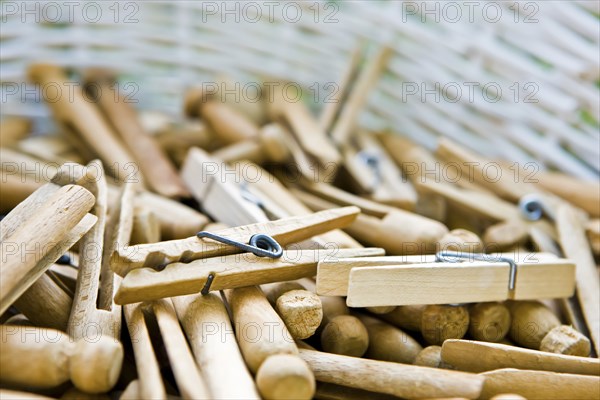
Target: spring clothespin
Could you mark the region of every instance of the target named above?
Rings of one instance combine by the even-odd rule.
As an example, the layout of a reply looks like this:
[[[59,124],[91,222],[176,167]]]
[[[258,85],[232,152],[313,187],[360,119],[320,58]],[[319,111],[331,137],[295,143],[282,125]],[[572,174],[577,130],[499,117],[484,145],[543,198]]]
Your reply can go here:
[[[573,294],[575,286],[575,264],[569,260],[560,258],[548,253],[513,254],[509,253],[489,254],[479,254],[444,252],[436,255],[422,256],[377,257],[367,259],[339,260],[335,263],[326,260],[319,263],[317,277],[317,293],[325,295],[347,295],[347,304],[352,307],[425,304],[443,304],[494,301],[500,301],[508,299],[521,300],[544,298],[560,298],[569,297]]]

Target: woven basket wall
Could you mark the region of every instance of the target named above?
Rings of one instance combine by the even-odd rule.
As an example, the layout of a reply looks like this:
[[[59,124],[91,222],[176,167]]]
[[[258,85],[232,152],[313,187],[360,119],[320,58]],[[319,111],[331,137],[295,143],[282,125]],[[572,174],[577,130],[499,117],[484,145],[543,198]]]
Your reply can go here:
[[[136,82],[140,90],[135,95],[141,109],[158,109],[178,116],[181,112],[185,89],[224,74],[242,84],[272,77],[323,90],[340,79],[357,44],[364,40],[374,50],[382,43],[395,49],[388,67],[371,94],[358,122],[369,129],[390,129],[434,149],[438,135],[445,135],[487,157],[499,157],[523,163],[533,160],[582,178],[597,179],[600,168],[600,100],[599,83],[600,65],[599,44],[600,40],[599,1],[586,1],[428,2],[376,1],[314,2],[212,2],[170,1],[76,2],[71,10],[62,2],[3,2],[0,57],[2,88],[2,115],[27,115],[42,119],[47,116],[46,105],[35,103],[32,95],[7,95],[15,84],[25,82],[25,68],[32,61],[49,61],[72,67],[105,66],[118,70],[122,81]],[[321,93],[313,109],[318,112],[326,96]],[[436,86],[445,96],[435,97]]]

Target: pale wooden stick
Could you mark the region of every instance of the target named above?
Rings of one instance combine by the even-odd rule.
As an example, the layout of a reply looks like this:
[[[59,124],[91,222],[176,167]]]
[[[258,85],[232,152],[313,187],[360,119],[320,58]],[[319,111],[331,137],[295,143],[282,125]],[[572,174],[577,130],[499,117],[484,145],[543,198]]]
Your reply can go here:
[[[332,383],[318,382],[317,385],[317,389],[315,395],[315,399],[326,400],[362,400],[366,399],[375,400],[397,400],[399,397],[381,393],[377,393],[355,388],[333,384]]]
[[[259,134],[259,129],[257,125],[245,115],[222,101],[217,99],[207,101],[200,105],[200,115],[217,135],[218,139],[225,144],[229,144],[248,139],[256,138]]]
[[[521,348],[502,344],[450,339],[444,342],[442,346],[442,357],[444,361],[463,371],[476,372],[489,371],[504,368],[515,368],[531,370],[540,370],[583,375],[600,375],[600,360],[591,358],[563,355]]]
[[[152,309],[156,317],[158,324],[171,364],[178,388],[183,398],[188,399],[210,399],[211,397],[206,384],[198,369],[179,324],[175,310],[170,299],[164,299],[152,303]]]
[[[54,398],[34,393],[20,391],[5,389],[0,389],[0,399],[5,400],[52,400]]]
[[[111,172],[118,180],[123,182],[133,177],[131,167],[135,167],[132,157],[118,140],[110,127],[102,117],[98,110],[84,97],[81,88],[74,88],[73,96],[61,95],[48,99],[56,120],[81,136],[98,154],[106,166],[111,168]],[[68,78],[60,67],[48,64],[35,64],[29,68],[28,74],[31,80],[41,85],[45,88],[55,86],[62,88],[69,88]],[[51,96],[52,90],[41,90],[44,96]]]
[[[160,224],[154,213],[147,208],[134,207],[134,213],[132,231],[130,242],[132,245],[146,243],[154,243],[160,241]]]
[[[300,349],[300,355],[309,365],[315,374],[316,380],[381,393],[385,393],[406,398],[464,397],[471,398],[476,398],[480,395],[484,381],[484,377],[467,373],[429,368],[382,361],[370,360]]]
[[[578,217],[574,210],[568,205],[560,206],[557,213],[557,226],[559,233],[562,250],[567,257],[575,261],[577,266],[576,270],[577,294],[596,353],[600,353],[600,285],[595,263],[586,237],[582,221]]]
[[[0,170],[0,174],[2,185],[2,192],[0,195],[0,213],[7,213],[23,201],[36,190],[45,183],[33,177],[28,177],[19,173],[17,174],[13,171],[7,171],[3,169]]]
[[[38,265],[42,268],[40,274],[52,264],[61,254],[52,254],[52,251],[66,236],[86,215],[94,203],[94,196],[81,186],[70,185],[59,189],[47,199],[34,215],[24,217],[26,222],[9,235],[3,235],[2,246],[2,252],[5,258],[0,274],[0,315],[31,285],[24,285],[22,281],[32,278],[31,274]],[[54,258],[45,265],[40,265],[40,261],[49,254]],[[31,246],[35,246],[32,252]]]
[[[386,67],[389,59],[393,52],[391,48],[387,47],[382,47],[377,53],[361,71],[349,95],[340,112],[339,116],[332,129],[331,136],[335,143],[339,145],[345,144],[349,138],[359,115],[360,111],[366,102],[369,92],[375,85],[379,77]]]
[[[154,140],[144,129],[134,108],[123,95],[107,95],[111,90],[115,82],[110,76],[103,76],[103,72],[96,76],[90,76],[89,84],[93,84],[94,90],[100,91],[95,99],[100,109],[115,131],[124,142],[127,148],[134,158],[146,183],[156,192],[169,198],[186,197],[189,193],[186,188],[175,168]]]
[[[586,231],[590,246],[595,255],[600,255],[600,219],[596,218],[589,221],[586,226]]]
[[[543,371],[528,371],[516,369],[501,369],[480,374],[485,377],[484,386],[481,394],[481,398],[489,398],[497,394],[506,393],[515,393],[523,396],[528,399],[562,400],[567,398],[596,400],[600,395],[600,377],[559,373]]]
[[[162,379],[159,366],[152,345],[150,336],[144,315],[144,309],[145,305],[141,303],[137,303],[124,306],[124,313],[134,352],[135,362],[139,380],[138,392],[140,398],[149,399],[166,399],[166,391]]]
[[[210,294],[204,296],[199,295],[181,296],[172,299],[178,316],[187,336],[193,351],[196,361],[214,399],[215,398],[234,399],[238,398],[249,399],[260,399],[253,380],[244,362],[234,335],[233,330],[226,308],[218,295]]]

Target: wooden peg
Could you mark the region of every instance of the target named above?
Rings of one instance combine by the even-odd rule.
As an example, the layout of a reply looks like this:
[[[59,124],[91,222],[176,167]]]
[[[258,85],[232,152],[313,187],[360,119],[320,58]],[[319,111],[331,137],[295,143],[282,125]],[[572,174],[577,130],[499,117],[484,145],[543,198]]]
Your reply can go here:
[[[2,345],[2,351],[0,355],[0,381],[4,384],[8,384],[20,387],[48,388],[55,387],[70,380],[79,389],[87,393],[104,393],[108,391],[115,385],[120,373],[123,356],[123,351],[118,341],[104,337],[75,340],[63,332],[45,328],[0,325],[0,341]]]
[[[436,244],[449,230],[440,222],[403,210],[397,209],[385,215],[382,219],[362,214],[358,215],[355,222],[344,230],[352,236],[367,245],[382,247],[390,254],[415,254],[432,253],[436,251]],[[335,205],[310,194],[295,189],[291,191],[313,210],[325,210],[336,206]]]
[[[342,107],[338,118],[334,124],[331,132],[331,136],[334,142],[338,145],[344,145],[349,139],[354,128],[360,112],[367,100],[370,91],[375,85],[379,77],[385,69],[390,58],[393,52],[391,48],[387,47],[383,47],[376,53],[374,57],[369,59],[368,63],[361,71],[351,91]]]
[[[126,220],[132,219],[131,203],[133,194],[132,189],[129,185],[125,186],[117,207],[113,209],[111,219],[107,224],[107,185],[102,172],[97,176],[84,175],[80,180],[96,195],[96,203],[94,207],[94,214],[98,217],[98,222],[94,227],[82,240],[78,279],[70,317],[68,327],[69,334],[78,339],[84,337],[91,323],[99,328],[99,334],[120,338],[121,308],[115,305],[112,300],[115,278],[108,268],[108,261],[118,242],[124,243],[129,237],[131,230],[131,222],[121,221],[121,217]],[[94,171],[103,171],[100,162],[94,162]],[[118,232],[123,224],[122,234]],[[88,172],[92,169],[87,169],[83,172]]]
[[[364,132],[360,132],[355,137],[358,153],[352,152],[345,159],[345,164],[348,170],[363,189],[367,190],[369,197],[375,201],[408,210],[414,210],[417,200],[417,194],[412,184],[397,167],[390,157],[387,152],[371,134]]]
[[[155,243],[160,241],[160,223],[153,212],[145,208],[134,207],[134,213],[131,238],[130,243],[133,245],[147,243]]]
[[[211,99],[201,104],[199,113],[202,119],[207,122],[211,129],[217,134],[218,140],[225,144],[229,144],[249,139],[256,138],[259,134],[259,128],[255,123],[242,113],[220,100],[216,99]]]
[[[481,398],[489,398],[495,395],[505,393],[515,393],[529,399],[561,400],[566,398],[589,399],[597,399],[600,395],[600,377],[595,376],[568,374],[544,371],[531,371],[516,369],[501,369],[480,374],[485,379],[483,389],[481,393]]]
[[[305,339],[312,336],[320,325],[322,321],[323,314],[321,301],[317,295],[304,289],[296,290],[289,290],[281,294],[275,301],[275,309],[281,317],[292,336],[296,339]]]
[[[285,251],[280,259],[267,259],[250,254],[224,256],[198,260],[187,263],[172,263],[160,272],[149,268],[135,269],[127,274],[123,280],[114,300],[119,304],[125,304],[196,293],[200,292],[204,287],[211,273],[214,278],[210,286],[210,290],[220,290],[309,277],[315,274],[319,260],[329,257],[362,256],[380,255],[384,252],[380,249],[364,248],[366,249],[336,249]]]
[[[8,213],[20,203],[22,202],[30,195],[45,183],[33,177],[28,177],[20,173],[16,173],[15,171],[8,171],[4,169],[0,169],[0,176],[2,180],[2,192],[0,195],[0,213]]]
[[[600,286],[596,266],[586,237],[583,223],[578,217],[574,209],[568,205],[563,205],[558,209],[557,216],[557,228],[559,232],[561,247],[565,255],[573,260],[577,266],[576,270],[577,296],[596,352],[600,354]]]
[[[369,346],[365,355],[366,358],[408,364],[413,364],[417,356],[422,349],[421,345],[409,335],[398,328],[375,318],[365,315],[359,314],[358,317],[365,326],[367,330],[369,339]]]
[[[550,371],[563,373],[600,376],[600,363],[598,359],[551,353],[495,343],[488,343],[465,340],[455,340],[451,339],[444,342],[442,349],[442,356],[444,361],[463,371],[474,372],[490,371],[505,368],[514,368],[530,370]]]
[[[197,295],[173,297],[173,302],[180,321],[184,329],[196,360],[213,398],[244,399],[260,399],[257,389],[241,355],[226,308],[218,295],[209,294],[205,296]]]
[[[0,271],[0,314],[4,312],[47,268],[67,250],[64,240],[67,239],[69,247],[87,230],[96,222],[94,217],[85,218],[94,203],[94,196],[81,186],[69,185],[58,189],[47,198],[43,195],[34,198],[46,198],[39,205],[21,203],[22,207],[15,208],[9,215],[15,213],[13,217],[17,225],[13,225],[12,232],[5,234],[4,227],[6,223],[2,222],[3,229],[2,242],[3,265]],[[32,214],[28,214],[31,209],[37,210]],[[73,231],[79,223],[80,229]],[[69,233],[78,238],[68,237]],[[56,250],[62,250],[57,255]]]
[[[405,176],[414,184],[418,195],[418,201],[415,207],[415,211],[420,214],[440,221],[444,221],[446,217],[446,204],[444,199],[432,193],[424,191],[418,186],[421,182],[430,181],[438,182],[442,179],[440,163],[427,149],[396,133],[384,133],[376,136],[387,151],[398,167],[403,171]]]
[[[179,391],[184,399],[210,399],[211,397],[207,386],[195,362],[180,326],[175,309],[170,299],[164,299],[152,303],[152,311],[154,312],[167,352]]]
[[[140,121],[136,111],[127,98],[116,93],[112,96],[108,95],[116,85],[116,80],[105,71],[95,71],[91,72],[86,82],[89,91],[106,119],[126,145],[127,149],[137,163],[131,166],[139,167],[143,179],[152,190],[164,196],[171,198],[187,197],[189,194],[175,168],[152,137],[146,132]]]
[[[149,331],[145,320],[144,311],[145,305],[141,303],[129,304],[124,307],[124,313],[134,353],[136,368],[138,372],[138,393],[141,398],[166,399],[166,393],[159,367],[152,344]]]
[[[499,342],[508,334],[511,324],[511,317],[510,312],[504,304],[497,302],[483,302],[474,304],[469,307],[469,333],[472,338],[476,340],[490,342]]]
[[[281,127],[277,124],[267,124],[260,129],[259,136],[255,139],[240,141],[221,148],[211,154],[215,158],[227,163],[243,160],[251,161],[260,164],[267,162],[275,162],[280,163],[289,160],[291,156],[287,143],[284,141],[284,137],[281,133]]]
[[[266,399],[276,400],[284,398],[305,399],[312,399],[315,393],[315,379],[306,362],[296,355],[284,354],[276,354],[268,357],[261,365],[256,374],[256,383],[262,396]]]
[[[313,371],[317,380],[379,393],[385,393],[405,398],[418,398],[457,397],[476,398],[480,395],[485,378],[474,374],[423,367],[330,354],[311,350],[300,349],[300,356],[306,361]]]
[[[0,398],[4,400],[53,400],[53,398],[39,394],[21,391],[5,389],[0,389]]]
[[[587,236],[591,250],[596,256],[600,255],[600,219],[596,218],[589,221],[586,225],[586,230]]]
[[[291,102],[284,95],[284,91],[274,91],[274,97],[270,101],[272,118],[288,125],[291,131],[304,151],[317,160],[319,164],[327,169],[329,173],[329,178],[333,179],[341,160],[341,157],[338,151],[317,121],[302,101]]]
[[[340,315],[331,318],[321,333],[321,346],[326,352],[331,353],[355,357],[362,357],[368,349],[369,343],[369,335],[365,326],[357,317],[350,315]]]
[[[45,88],[49,88],[59,85],[58,96],[55,91],[52,98],[53,90],[41,90],[42,94],[48,102],[58,123],[65,126],[67,130],[75,132],[82,137],[85,141],[99,156],[105,165],[109,167],[112,175],[118,180],[122,182],[135,177],[132,173],[131,166],[135,166],[133,159],[123,145],[119,142],[111,128],[103,118],[100,113],[84,96],[81,88],[74,88],[71,98],[60,93],[60,88],[70,87],[68,78],[61,68],[50,64],[34,64],[29,68],[28,75],[31,80]]]
[[[231,228],[214,233],[238,242],[247,243],[253,234],[262,233],[270,235],[283,246],[304,240],[328,231],[346,226],[352,222],[359,213],[359,209],[355,207],[347,207],[315,213],[310,215],[285,218],[276,221],[259,223]],[[127,247],[118,250],[113,260],[112,269],[123,276],[129,271],[136,268],[157,266],[166,263],[181,261],[189,262],[195,259],[240,253],[240,249],[194,236],[186,239]]]
[[[499,301],[509,299],[523,300],[542,298],[564,298],[573,295],[575,279],[575,265],[566,259],[541,260],[525,255],[520,255],[520,259],[516,259],[516,276],[514,288],[510,288],[510,264],[498,258],[490,258],[490,262],[447,263],[443,262],[393,266],[383,266],[352,269],[350,273],[347,303],[352,307],[422,304],[442,304],[489,301]]]
[[[570,326],[561,325],[560,321],[551,310],[539,301],[509,301],[506,304],[510,311],[512,320],[510,331],[510,338],[520,345],[526,347],[556,353],[578,356],[588,356],[590,352],[591,348],[590,340]],[[532,325],[535,329],[531,329]]]
[[[424,348],[418,353],[414,361],[415,366],[416,365],[427,367],[449,369],[454,369],[453,366],[443,361],[441,355],[442,347],[434,345],[432,345]]]
[[[239,182],[235,173],[232,174],[227,165],[221,161],[213,158],[201,149],[193,148],[189,152],[181,171],[182,177],[194,196],[203,206],[207,210],[220,221],[231,226],[267,221],[269,220],[259,206],[245,199]]]

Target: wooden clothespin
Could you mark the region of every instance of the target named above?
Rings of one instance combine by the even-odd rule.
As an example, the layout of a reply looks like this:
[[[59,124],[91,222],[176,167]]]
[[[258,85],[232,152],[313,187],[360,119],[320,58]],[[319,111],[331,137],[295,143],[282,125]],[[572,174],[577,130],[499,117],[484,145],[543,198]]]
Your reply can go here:
[[[386,265],[352,268],[349,276],[347,304],[352,307],[425,304],[446,304],[491,301],[500,301],[508,299],[521,300],[544,298],[563,298],[572,296],[575,286],[575,265],[571,260],[555,258],[543,253],[519,254],[512,258],[499,255],[492,255],[450,252],[441,252],[436,255],[436,262],[431,262],[408,264]]]
[[[10,212],[0,223],[0,233],[3,259],[0,271],[0,315],[17,299],[62,255],[80,239],[97,221],[96,217],[88,213],[95,201],[93,193],[78,185],[68,185],[61,187],[51,182],[42,186]]]
[[[343,151],[344,164],[352,179],[354,185],[358,191],[367,195],[373,200],[401,208],[411,210],[415,209],[417,194],[411,182],[404,177],[403,173],[395,164],[386,151],[370,133],[364,132],[358,132],[354,138],[354,146],[346,144]]]

